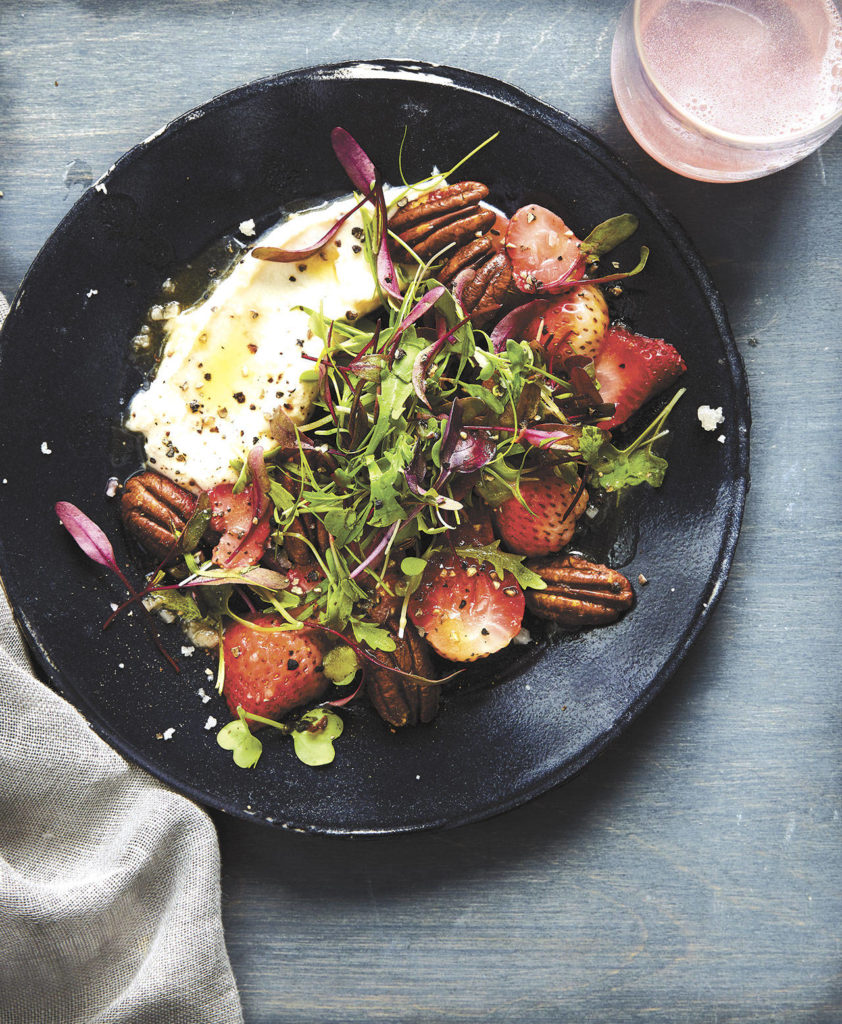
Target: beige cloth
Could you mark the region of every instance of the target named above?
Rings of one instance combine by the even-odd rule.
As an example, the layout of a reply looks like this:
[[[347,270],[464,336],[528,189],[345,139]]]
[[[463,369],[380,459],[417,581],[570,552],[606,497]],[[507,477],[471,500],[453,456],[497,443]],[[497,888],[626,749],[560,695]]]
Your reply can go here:
[[[204,811],[128,763],[95,735],[79,713],[36,678],[4,595],[0,592],[0,1023],[5,1024],[130,1024],[232,1024],[243,1021],[236,986],[225,949],[220,911],[219,850],[214,826]],[[0,295],[0,324],[9,307]]]

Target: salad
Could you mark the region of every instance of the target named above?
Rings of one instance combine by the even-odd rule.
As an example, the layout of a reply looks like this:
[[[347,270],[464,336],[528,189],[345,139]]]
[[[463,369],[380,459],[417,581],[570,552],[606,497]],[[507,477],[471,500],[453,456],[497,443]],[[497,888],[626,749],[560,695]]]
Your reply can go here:
[[[193,645],[217,649],[216,682],[234,717],[216,736],[240,767],[254,767],[262,753],[261,727],[291,736],[298,757],[310,765],[328,764],[342,729],[342,706],[366,698],[392,729],[429,722],[437,715],[441,687],[464,666],[529,639],[530,616],[569,630],[609,625],[633,607],[632,584],[618,570],[582,557],[575,538],[597,509],[631,486],[659,486],[668,466],[655,449],[680,391],[646,424],[635,414],[686,370],[675,348],[611,320],[606,295],[646,267],[647,249],[629,270],[603,258],[638,229],[635,217],[620,213],[578,238],[557,213],[531,203],[507,215],[488,204],[489,189],[481,182],[452,180],[457,170],[388,190],[364,150],[343,128],[335,128],[332,146],[354,189],[354,196],[293,217],[245,250],[227,275],[190,309],[163,309],[163,345],[152,380],[132,401],[127,425],[145,435],[147,469],[125,481],[121,496],[122,519],[152,565],[143,586],[135,586],[121,573],[106,535],[73,504],[58,502],[57,515],[86,553],[121,576],[130,604],[180,620]],[[164,657],[177,664],[155,633]]]

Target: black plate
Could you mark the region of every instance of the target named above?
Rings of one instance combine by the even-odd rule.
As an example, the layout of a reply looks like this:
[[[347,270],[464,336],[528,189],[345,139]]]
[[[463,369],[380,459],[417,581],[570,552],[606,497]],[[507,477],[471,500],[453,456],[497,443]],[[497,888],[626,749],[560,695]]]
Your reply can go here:
[[[722,591],[736,544],[747,484],[749,409],[744,375],[721,303],[699,258],[677,223],[594,136],[567,117],[510,87],[463,71],[394,61],[334,65],[284,74],[229,92],[181,118],[122,158],[99,189],[88,189],[51,237],[30,269],[3,330],[0,357],[0,427],[11,465],[0,492],[0,568],[20,622],[48,676],[115,748],[177,789],[211,806],[287,827],[328,833],[365,834],[429,828],[477,820],[523,802],[576,773],[641,710],[680,662]],[[288,202],[348,190],[329,145],[329,130],[341,123],[363,144],[388,181],[398,181],[397,157],[405,124],[404,171],[410,179],[450,165],[496,130],[501,137],[472,160],[466,172],[492,186],[492,200],[509,211],[532,200],[557,210],[580,236],[606,217],[626,210],[640,217],[640,232],[618,257],[630,266],[641,243],[653,250],[648,268],[626,289],[621,310],[638,331],[671,340],[687,360],[687,393],[673,416],[672,465],[662,490],[638,488],[624,510],[612,553],[634,582],[641,572],[649,579],[632,614],[613,627],[547,640],[487,663],[447,696],[435,725],[391,734],[366,706],[348,710],[335,764],[326,770],[310,770],[295,760],[289,743],[268,741],[256,771],[238,770],[204,725],[209,714],[226,721],[222,699],[203,704],[196,690],[213,691],[203,658],[184,659],[180,676],[164,666],[135,614],[102,633],[109,602],[121,600],[120,584],[81,555],[55,520],[53,504],[61,498],[76,503],[107,530],[122,563],[129,561],[115,502],[105,496],[106,481],[136,469],[137,452],[114,429],[141,376],[127,358],[129,342],[166,277],[248,217],[265,224]],[[702,403],[725,408],[724,444],[699,429],[695,409]],[[176,652],[182,640],[174,626],[166,638]],[[170,742],[155,736],[174,726]]]

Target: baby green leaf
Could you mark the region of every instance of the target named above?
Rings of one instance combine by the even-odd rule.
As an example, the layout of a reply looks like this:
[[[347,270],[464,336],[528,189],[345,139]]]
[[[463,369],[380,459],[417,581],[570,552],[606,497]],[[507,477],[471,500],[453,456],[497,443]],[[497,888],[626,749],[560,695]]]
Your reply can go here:
[[[400,566],[403,574],[409,577],[415,576],[423,573],[426,568],[427,564],[426,560],[417,557],[409,556],[403,559]]]
[[[307,723],[308,727],[294,730],[292,734],[296,755],[300,761],[310,766],[323,766],[331,763],[335,757],[334,741],[343,733],[343,721],[337,713],[324,709],[319,708],[306,712],[301,719],[301,723]]]
[[[580,248],[583,253],[596,259],[610,251],[627,239],[636,231],[639,223],[638,218],[630,214],[622,214],[608,219],[595,227],[582,242]]]
[[[348,685],[354,678],[359,668],[359,664],[355,653],[349,646],[341,645],[329,651],[325,656],[323,660],[324,675],[337,686]]]
[[[210,499],[208,493],[203,491],[199,496],[196,505],[192,514],[179,538],[178,549],[180,553],[190,552],[195,550],[199,545],[212,516],[212,511]]]
[[[262,742],[257,738],[253,736],[246,722],[240,718],[224,726],[217,734],[217,744],[224,749],[232,751],[235,764],[242,768],[250,768],[255,766],[259,760],[262,752]]]

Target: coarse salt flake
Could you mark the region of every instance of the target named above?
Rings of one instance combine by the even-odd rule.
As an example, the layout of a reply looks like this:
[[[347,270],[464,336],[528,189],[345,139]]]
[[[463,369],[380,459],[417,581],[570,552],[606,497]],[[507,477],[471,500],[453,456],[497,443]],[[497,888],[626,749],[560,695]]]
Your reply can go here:
[[[249,219],[239,223],[239,232],[244,235],[250,237],[254,236],[256,232],[255,223],[254,219]]]
[[[707,405],[700,405],[697,410],[697,415],[702,428],[707,431],[714,431],[719,425],[723,423],[725,418],[723,412],[722,407],[713,408]]]
[[[214,716],[209,716],[203,728],[208,731],[214,728],[217,724],[217,720]]]
[[[52,454],[52,449],[47,445],[49,444],[45,441],[41,443],[40,449],[42,454],[47,455]]]
[[[170,727],[163,731],[162,736],[163,740],[167,741],[171,740],[175,732],[175,727]]]

